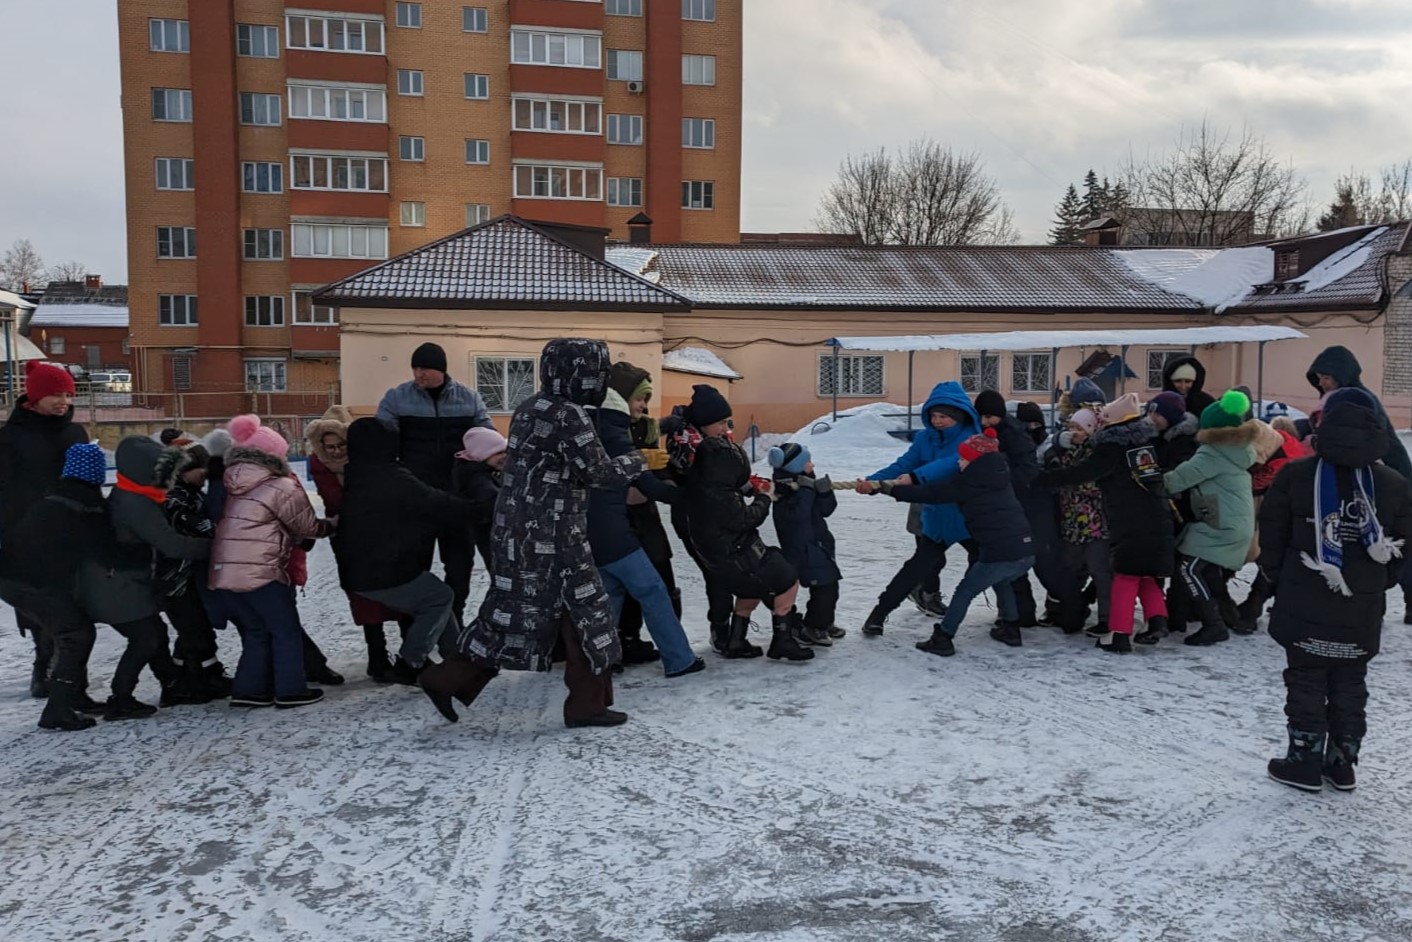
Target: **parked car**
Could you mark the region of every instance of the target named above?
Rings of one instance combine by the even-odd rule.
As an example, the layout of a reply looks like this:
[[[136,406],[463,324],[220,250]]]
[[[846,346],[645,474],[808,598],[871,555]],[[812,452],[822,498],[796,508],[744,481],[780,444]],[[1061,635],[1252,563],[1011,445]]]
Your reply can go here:
[[[124,371],[97,371],[88,373],[88,379],[92,392],[107,392],[130,393],[132,389],[131,373]]]

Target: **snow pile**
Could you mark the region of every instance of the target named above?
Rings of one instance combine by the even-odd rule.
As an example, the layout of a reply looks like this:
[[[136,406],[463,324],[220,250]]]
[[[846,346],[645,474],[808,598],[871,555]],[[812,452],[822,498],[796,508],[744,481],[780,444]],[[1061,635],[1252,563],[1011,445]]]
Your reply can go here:
[[[739,381],[743,377],[716,354],[709,350],[699,347],[683,347],[666,352],[663,357],[663,368],[672,371]]]
[[[1306,293],[1315,291],[1327,286],[1350,274],[1364,264],[1368,260],[1373,242],[1386,232],[1386,227],[1380,227],[1353,244],[1335,253],[1309,270],[1304,276],[1292,280],[1303,284]]]
[[[1114,253],[1136,276],[1167,291],[1188,297],[1219,311],[1243,298],[1254,285],[1268,282],[1273,274],[1273,252],[1265,246],[1221,249],[1161,249],[1122,251]]]
[[[889,403],[873,403],[840,412],[837,421],[829,412],[785,439],[807,446],[819,474],[827,474],[837,480],[864,477],[890,463],[909,446],[907,442],[890,433],[906,428],[905,406]],[[920,424],[920,405],[913,410],[913,428]],[[763,456],[758,464],[768,468]]]
[[[655,284],[660,282],[661,272],[655,268],[658,254],[655,250],[620,245],[608,247],[605,252],[605,260],[616,267]]]

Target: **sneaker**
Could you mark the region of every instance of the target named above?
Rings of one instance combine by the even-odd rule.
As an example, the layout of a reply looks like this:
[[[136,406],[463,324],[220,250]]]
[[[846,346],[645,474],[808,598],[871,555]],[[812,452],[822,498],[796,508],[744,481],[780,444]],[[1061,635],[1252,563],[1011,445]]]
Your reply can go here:
[[[884,632],[884,627],[886,618],[886,614],[875,608],[868,616],[862,628],[862,633],[866,636],[874,637],[881,636]]]
[[[833,639],[828,630],[824,628],[804,626],[800,634],[800,640],[807,644],[829,647],[833,645]]]
[[[939,593],[925,592],[918,587],[910,592],[908,597],[922,613],[935,617],[943,617],[946,613],[947,607]]]
[[[324,698],[324,691],[318,688],[311,688],[301,693],[288,696],[275,698],[274,705],[277,709],[290,709],[308,705],[318,702]]]
[[[265,695],[246,695],[232,694],[229,701],[232,707],[255,709],[274,706],[275,700],[273,696]]]
[[[1084,633],[1089,637],[1096,638],[1103,638],[1111,633],[1107,623],[1101,621],[1092,626],[1084,629]]]
[[[827,629],[827,633],[831,639],[837,640],[845,637],[847,633],[846,630],[834,624]]]
[[[117,721],[146,718],[153,716],[159,711],[157,707],[139,701],[129,696],[124,698],[111,697],[105,706],[102,716],[105,721]]]
[[[1011,647],[1020,647],[1023,643],[1020,624],[1013,622],[1001,622],[990,629],[990,635],[993,639]]]
[[[676,678],[699,672],[705,669],[706,665],[705,661],[697,656],[690,665],[685,668],[676,671],[664,673],[666,678]]]
[[[599,713],[589,716],[571,720],[565,718],[565,726],[569,728],[610,727],[622,725],[628,720],[628,714],[620,711],[605,709]]]

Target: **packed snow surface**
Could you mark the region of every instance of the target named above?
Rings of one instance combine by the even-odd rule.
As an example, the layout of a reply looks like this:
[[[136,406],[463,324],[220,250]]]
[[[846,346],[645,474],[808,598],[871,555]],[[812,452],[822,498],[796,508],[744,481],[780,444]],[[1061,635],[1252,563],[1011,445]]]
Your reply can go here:
[[[715,353],[702,347],[680,347],[663,354],[663,369],[712,377],[737,380],[743,377]]]
[[[4,942],[216,942],[934,942],[1320,942],[1412,939],[1412,818],[1407,813],[1412,751],[1412,635],[1393,592],[1382,654],[1372,663],[1370,725],[1355,793],[1300,794],[1266,780],[1264,763],[1283,748],[1283,653],[1264,633],[1199,650],[1168,642],[1123,658],[1100,654],[1085,637],[1029,629],[1022,649],[1005,648],[985,636],[995,611],[987,600],[971,609],[951,660],[915,651],[931,620],[906,606],[877,639],[856,632],[880,588],[912,547],[902,505],[844,492],[832,521],[845,579],[839,621],[850,634],[807,664],[722,660],[709,652],[701,580],[678,546],[687,633],[710,664],[704,673],[667,681],[656,666],[631,667],[616,680],[617,702],[633,719],[614,731],[566,731],[559,677],[505,673],[451,726],[412,688],[374,686],[363,674],[362,632],[350,623],[325,542],[310,555],[311,585],[300,601],[307,627],[350,681],[305,710],[236,712],[221,704],[162,710],[157,717],[63,735],[35,729],[39,706],[27,697],[30,650],[6,608],[0,616],[0,839],[6,874],[0,890]],[[822,470],[838,474],[852,448],[857,470],[875,470],[903,448],[863,411],[811,440]],[[105,626],[91,664],[92,691],[102,697],[120,646]],[[222,655],[232,665],[239,642],[223,632]],[[155,683],[145,677],[138,696],[155,703]],[[948,589],[960,575],[956,559],[942,577]],[[478,571],[472,601],[486,591]]]

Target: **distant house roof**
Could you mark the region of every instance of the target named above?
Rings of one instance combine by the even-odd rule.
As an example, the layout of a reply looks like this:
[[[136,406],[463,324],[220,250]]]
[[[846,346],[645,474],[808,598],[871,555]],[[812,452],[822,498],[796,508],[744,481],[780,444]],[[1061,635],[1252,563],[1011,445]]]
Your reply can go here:
[[[743,379],[742,375],[732,368],[714,352],[701,347],[682,347],[666,352],[663,356],[663,370],[733,380]]]
[[[1264,282],[1227,309],[1255,312],[1314,310],[1367,309],[1380,307],[1389,292],[1383,281],[1386,256],[1397,251],[1402,244],[1408,224],[1401,223],[1371,229],[1361,237],[1328,256],[1308,271],[1281,283]],[[1293,245],[1299,240],[1288,240],[1280,245]]]
[[[36,305],[26,300],[17,293],[6,290],[0,289],[0,309],[12,310],[21,312],[33,310]]]
[[[332,284],[315,293],[318,303],[357,307],[483,309],[669,311],[690,309],[688,299],[610,264],[556,233],[554,226],[505,215],[421,247]]]
[[[68,282],[51,282],[45,288],[34,311],[27,319],[21,329],[67,327],[129,328],[128,289],[126,285],[90,285],[83,281]]]

